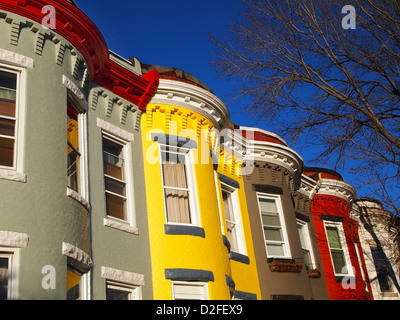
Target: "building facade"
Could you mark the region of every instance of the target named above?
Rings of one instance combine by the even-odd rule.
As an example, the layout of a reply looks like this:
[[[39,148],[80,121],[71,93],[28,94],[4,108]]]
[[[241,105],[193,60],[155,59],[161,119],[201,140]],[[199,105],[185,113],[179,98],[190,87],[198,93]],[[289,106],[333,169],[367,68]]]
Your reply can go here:
[[[225,130],[230,123],[228,109],[206,86],[192,76],[178,69],[152,66],[143,67],[158,70],[160,77],[159,87],[142,116],[142,132],[149,225],[154,297],[158,299],[178,299],[186,297],[197,297],[203,299],[260,298],[254,255],[242,177],[239,173],[241,162],[230,149],[220,152],[218,140],[220,130]]]
[[[361,246],[365,259],[366,267],[370,282],[373,298],[376,300],[400,300],[399,294],[400,290],[399,281],[399,237],[400,229],[393,214],[383,209],[382,204],[375,199],[367,198],[356,198],[352,213],[352,217],[359,222],[359,229]]]
[[[153,94],[158,82],[157,73],[142,75],[132,64],[111,53],[98,29],[73,3],[66,1],[0,1],[0,79],[1,83],[0,124],[0,225],[1,299],[101,299],[119,297],[152,298],[150,258],[148,240],[146,202],[134,200],[145,198],[142,157],[133,156],[141,152],[140,115]],[[54,29],[44,28],[42,8],[49,4],[57,12]],[[130,254],[132,248],[137,248],[134,254]]]
[[[229,300],[234,299],[265,300],[304,299],[394,299],[398,297],[398,249],[395,245],[398,231],[388,223],[390,215],[374,201],[356,198],[356,190],[336,172],[318,168],[306,168],[301,157],[278,136],[262,129],[245,127],[231,123],[228,108],[207,86],[193,76],[179,69],[142,64],[137,58],[126,59],[110,51],[98,28],[71,0],[0,0],[0,154],[0,299],[170,300],[187,299]],[[382,225],[371,233],[371,224]],[[383,268],[382,255],[387,258]]]
[[[303,161],[297,153],[288,147],[285,141],[275,134],[255,128],[242,128],[243,134],[247,140],[248,149],[247,156],[249,160],[246,164],[248,169],[244,177],[247,201],[252,228],[252,235],[254,244],[262,298],[275,300],[294,299],[305,300],[318,299],[328,299],[327,290],[311,215],[311,207],[312,193],[308,192],[306,187],[307,177],[302,175],[303,167]]]
[[[318,184],[316,191],[312,199],[311,210],[323,268],[324,270],[326,283],[330,300],[363,300],[372,299],[370,283],[366,270],[365,261],[359,238],[358,223],[352,217],[350,213],[355,197],[356,191],[351,185],[343,181],[341,175],[334,171],[320,168],[305,168],[304,173]]]

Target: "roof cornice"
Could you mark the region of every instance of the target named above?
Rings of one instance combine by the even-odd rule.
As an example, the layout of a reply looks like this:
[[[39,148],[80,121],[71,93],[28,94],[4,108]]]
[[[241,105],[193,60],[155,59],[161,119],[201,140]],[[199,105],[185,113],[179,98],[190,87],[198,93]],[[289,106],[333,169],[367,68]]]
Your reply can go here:
[[[100,85],[120,96],[137,105],[143,111],[154,93],[158,84],[158,75],[157,71],[152,71],[147,74],[140,76],[118,64],[110,59],[110,53],[107,45],[101,33],[95,24],[77,7],[72,3],[66,0],[0,0],[0,10],[8,11],[27,18],[41,24],[47,13],[42,13],[43,8],[50,5],[54,7],[56,13],[55,18],[55,28],[51,30],[54,34],[58,34],[71,43],[84,57],[88,67],[91,81]]]
[[[159,79],[159,85],[156,92],[150,102],[154,103],[174,105],[186,108],[203,115],[214,124],[215,128],[219,130],[227,127],[230,123],[230,115],[228,110],[224,103],[216,96],[212,93],[198,86],[184,82],[175,80],[163,79]]]

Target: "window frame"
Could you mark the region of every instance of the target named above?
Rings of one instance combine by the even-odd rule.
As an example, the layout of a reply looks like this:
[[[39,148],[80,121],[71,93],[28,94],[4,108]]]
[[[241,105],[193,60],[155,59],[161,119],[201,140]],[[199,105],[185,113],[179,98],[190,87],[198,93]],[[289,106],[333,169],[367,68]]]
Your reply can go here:
[[[196,183],[195,178],[193,156],[193,152],[191,148],[182,147],[158,142],[158,144],[160,167],[162,186],[164,209],[164,213],[165,223],[169,225],[197,226],[201,226],[199,215],[197,202]],[[162,153],[172,152],[171,151],[165,151],[169,148],[174,148],[178,151],[173,152],[178,155],[183,155],[185,160],[185,168],[187,188],[182,188],[167,186],[165,186],[164,175],[163,162],[163,158]],[[165,189],[183,190],[188,192],[189,207],[190,223],[174,222],[168,221],[168,214],[167,201],[165,193]]]
[[[16,75],[16,86],[15,113],[15,117],[1,116],[2,120],[4,118],[9,119],[13,118],[15,122],[14,136],[13,161],[13,166],[8,166],[0,165],[0,170],[4,170],[13,171],[17,172],[22,173],[24,168],[24,142],[25,126],[23,125],[25,122],[25,112],[26,72],[26,68],[16,66],[3,63],[0,63],[0,70],[9,73]],[[0,136],[9,139],[9,136],[4,136]],[[25,181],[25,178],[21,179]]]
[[[228,237],[228,222],[233,223],[227,219],[223,202],[223,192],[230,194],[230,200],[233,218],[234,218],[233,224],[235,224],[235,234],[237,249],[233,248],[231,242],[231,251],[246,255],[247,251],[246,250],[246,246],[243,227],[241,210],[238,192],[238,189],[227,184],[221,181],[220,182],[221,194],[223,215],[226,228],[225,232]]]
[[[18,299],[19,276],[19,248],[0,247],[0,257],[5,257],[9,258],[9,271],[10,273],[8,279],[8,287],[7,300],[13,300]]]
[[[186,281],[171,281],[171,288],[172,300],[204,300],[209,300],[209,295],[208,284],[207,282],[195,281],[190,281],[192,282]],[[177,296],[175,287],[176,285],[188,287],[202,287],[203,291],[202,298],[198,299],[190,299],[190,293],[180,294],[178,294],[178,299],[177,298]]]
[[[81,106],[75,99],[71,99],[68,94],[67,107],[67,113],[68,109],[72,109],[77,114],[76,118],[78,129],[78,141],[79,149],[75,151],[75,147],[71,146],[69,140],[67,140],[68,146],[70,146],[74,151],[78,152],[78,156],[77,165],[78,165],[77,180],[78,190],[75,190],[68,185],[68,182],[67,186],[71,191],[75,192],[80,195],[85,199],[89,198],[88,197],[87,176],[87,170],[86,163],[87,165],[86,150],[86,128],[87,114],[86,109]],[[68,172],[68,166],[67,168],[67,174]],[[68,174],[67,177],[68,180]]]
[[[299,233],[299,225],[300,225],[303,231],[303,239],[305,243],[306,247],[304,248],[302,244],[300,238],[300,244],[302,251],[304,250],[308,250],[310,257],[310,261],[311,265],[309,267],[306,263],[306,261],[304,261],[304,263],[306,267],[306,269],[312,269],[316,267],[314,251],[313,252],[313,247],[311,242],[311,238],[309,226],[309,223],[305,221],[298,219],[296,219],[297,226]],[[303,255],[303,260],[304,258],[304,253]]]
[[[355,275],[354,273],[350,258],[350,256],[344,230],[343,223],[334,221],[329,221],[323,220],[324,225],[325,235],[328,248],[330,255],[331,262],[334,273],[334,275],[339,277],[346,276],[350,277]],[[327,227],[334,228],[338,229],[338,234],[341,247],[345,264],[345,265],[342,269],[342,271],[345,266],[347,273],[340,272],[336,272],[335,267],[331,246],[330,247],[328,236]],[[333,248],[334,250],[338,250],[338,248]]]
[[[290,246],[289,239],[287,232],[285,217],[283,210],[282,204],[282,200],[280,195],[272,194],[257,192],[256,194],[260,220],[266,253],[268,258],[279,258],[288,259],[292,257]],[[280,220],[281,230],[283,241],[266,240],[265,236],[264,227],[259,199],[262,198],[275,201],[276,208],[278,212],[277,212]],[[282,255],[272,255],[268,253],[267,245],[267,241],[272,244],[276,244],[281,243],[283,248],[284,254]]]
[[[106,279],[105,283],[106,287],[106,300],[108,300],[107,297],[107,289],[109,289],[126,292],[128,293],[128,299],[126,300],[141,300],[141,286],[137,285],[132,285]]]
[[[131,147],[129,142],[113,134],[103,130],[102,131],[101,139],[102,143],[102,166],[104,188],[105,210],[105,215],[107,219],[115,220],[122,223],[126,223],[133,226],[134,222],[133,211],[134,206],[133,203],[133,188],[132,184],[131,169],[128,163],[131,163]],[[123,155],[123,171],[124,175],[123,179],[118,179],[111,176],[105,174],[104,169],[104,162],[103,158],[104,154],[104,149],[103,140],[105,139],[121,146],[122,149],[121,152]],[[106,178],[110,178],[116,181],[121,182],[125,184],[125,196],[120,195],[109,192],[108,193],[118,196],[124,199],[124,208],[126,219],[121,219],[108,214],[107,209],[106,201],[106,196],[107,192],[105,180]]]

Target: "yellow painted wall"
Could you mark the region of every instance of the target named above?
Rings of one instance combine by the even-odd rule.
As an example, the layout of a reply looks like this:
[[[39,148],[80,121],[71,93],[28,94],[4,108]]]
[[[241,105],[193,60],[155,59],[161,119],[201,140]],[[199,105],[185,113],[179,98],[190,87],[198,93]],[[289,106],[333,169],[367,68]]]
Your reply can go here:
[[[146,187],[153,282],[154,299],[171,299],[171,280],[165,279],[165,269],[174,268],[200,269],[213,272],[215,281],[208,283],[209,299],[230,299],[229,288],[226,283],[225,275],[229,276],[235,281],[237,290],[255,293],[259,296],[259,289],[254,256],[252,248],[246,205],[242,183],[239,194],[241,207],[243,214],[243,225],[248,239],[246,244],[251,265],[244,265],[229,259],[229,253],[222,240],[220,217],[213,167],[210,155],[207,132],[214,129],[212,123],[203,116],[185,108],[167,105],[149,104],[141,120]],[[193,150],[194,169],[197,198],[197,204],[199,209],[200,225],[205,231],[205,238],[187,235],[173,235],[165,234],[164,229],[165,219],[161,169],[159,161],[159,151],[158,142],[153,142],[150,135],[155,132],[161,132],[166,134],[183,136],[197,141],[197,149]]]
[[[253,245],[251,233],[250,221],[249,219],[245,194],[244,189],[242,172],[241,167],[242,161],[231,154],[221,149],[220,156],[220,160],[218,168],[218,172],[238,182],[240,186],[238,190],[238,195],[242,221],[242,225],[246,250],[245,254],[249,257],[250,264],[245,264],[231,259],[231,268],[232,278],[236,285],[234,290],[257,294],[257,299],[261,299],[260,289]],[[218,182],[219,196],[222,204],[221,183]],[[225,220],[223,221],[225,233],[226,235],[226,223]]]

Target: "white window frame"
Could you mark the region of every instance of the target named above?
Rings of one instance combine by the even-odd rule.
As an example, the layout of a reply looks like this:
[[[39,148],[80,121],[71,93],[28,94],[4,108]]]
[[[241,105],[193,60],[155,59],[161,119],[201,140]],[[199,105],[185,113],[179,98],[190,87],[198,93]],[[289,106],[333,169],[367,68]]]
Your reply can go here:
[[[164,203],[164,212],[165,220],[166,224],[173,225],[180,225],[201,226],[200,221],[198,209],[197,197],[196,190],[197,190],[196,185],[195,179],[194,168],[193,153],[191,148],[188,148],[165,144],[159,142],[159,157],[161,174],[162,184],[162,188]],[[185,166],[187,182],[187,188],[182,189],[182,188],[173,187],[165,186],[164,178],[162,154],[164,152],[171,152],[165,150],[169,148],[173,148],[177,149],[177,152],[172,152],[179,155],[183,155],[185,159]],[[187,191],[189,195],[189,211],[191,223],[186,223],[172,222],[168,221],[167,202],[166,203],[165,191],[166,187],[167,189],[182,190]]]
[[[238,195],[238,191],[237,189],[226,184],[220,181],[221,189],[221,199],[222,197],[222,192],[227,192],[230,196],[234,221],[227,220],[226,216],[224,211],[224,218],[226,229],[228,228],[227,222],[232,222],[235,226],[236,231],[235,233],[237,245],[237,250],[232,250],[232,246],[231,249],[234,253],[235,252],[246,255],[246,247],[243,226],[242,221],[242,217],[239,199]],[[222,204],[222,211],[224,208]],[[227,229],[225,234],[227,235]]]
[[[17,248],[0,247],[0,257],[4,257],[9,258],[9,270],[8,287],[7,300],[13,300],[18,299],[19,273],[18,275],[19,265],[19,249]]]
[[[15,120],[15,124],[13,166],[0,166],[0,177],[3,178],[24,182],[26,181],[26,177],[24,173],[24,141],[25,129],[24,122],[25,124],[26,86],[26,69],[21,67],[13,66],[4,63],[0,63],[0,70],[10,73],[16,74],[16,101]],[[11,171],[15,174],[6,174]]]
[[[354,271],[351,262],[347,243],[345,239],[346,239],[344,230],[342,222],[328,221],[323,221],[324,223],[325,236],[329,250],[332,266],[335,276],[350,276],[348,277],[354,276]],[[333,258],[331,253],[331,249],[329,244],[327,231],[327,227],[333,227],[337,228],[339,237],[340,243],[342,247],[347,273],[336,272],[335,270]]]
[[[316,267],[315,257],[311,240],[310,232],[309,227],[309,223],[296,218],[297,224],[298,227],[300,225],[303,231],[303,239],[305,243],[305,247],[303,247],[300,239],[300,245],[302,250],[304,249],[309,251],[311,261],[310,262],[311,264],[310,269],[312,269]]]
[[[79,152],[78,167],[79,168],[78,175],[78,192],[68,187],[70,193],[76,193],[83,197],[84,200],[81,201],[85,203],[89,201],[88,185],[87,172],[87,149],[86,145],[87,129],[87,116],[86,105],[84,109],[75,99],[68,100],[67,102],[72,104],[71,108],[75,109],[77,113],[78,133]]]
[[[268,258],[292,258],[288,237],[285,219],[283,210],[281,197],[280,195],[263,193],[257,193],[257,200],[261,226],[263,235],[266,252]],[[266,240],[264,230],[264,226],[262,218],[261,209],[259,203],[259,198],[262,198],[275,201],[276,206],[279,216],[280,221],[283,241],[279,243],[283,244],[284,255],[274,255],[268,254],[267,245],[267,241],[272,244],[278,243],[270,240]]]
[[[107,214],[106,206],[105,209],[106,218],[117,221],[121,223],[126,223],[130,225],[135,227],[134,211],[133,182],[132,169],[130,164],[132,164],[131,150],[131,146],[129,142],[118,137],[103,130],[102,135],[102,142],[104,138],[105,139],[117,144],[122,147],[122,151],[124,163],[123,166],[124,176],[124,180],[120,180],[125,184],[126,191],[126,195],[122,196],[125,200],[126,220],[115,217]],[[106,176],[113,179],[116,179],[105,174],[103,168],[103,181]],[[104,183],[104,198],[107,192],[105,188],[105,181]],[[102,157],[104,150],[102,147]]]
[[[142,298],[141,290],[141,286],[131,285],[123,283],[110,280],[106,280],[106,290],[111,289],[126,292],[128,293],[128,300],[141,300]]]
[[[79,298],[75,300],[90,300],[90,272],[89,270],[85,272],[81,271],[69,264],[67,266],[67,270],[76,274],[80,277],[79,294]]]
[[[206,282],[199,282],[175,281],[171,281],[172,300],[182,299],[187,300],[209,300],[208,283]],[[193,295],[189,293],[185,294],[177,294],[175,288],[176,285],[190,287],[202,287],[203,291],[203,294],[196,299],[193,299]]]

